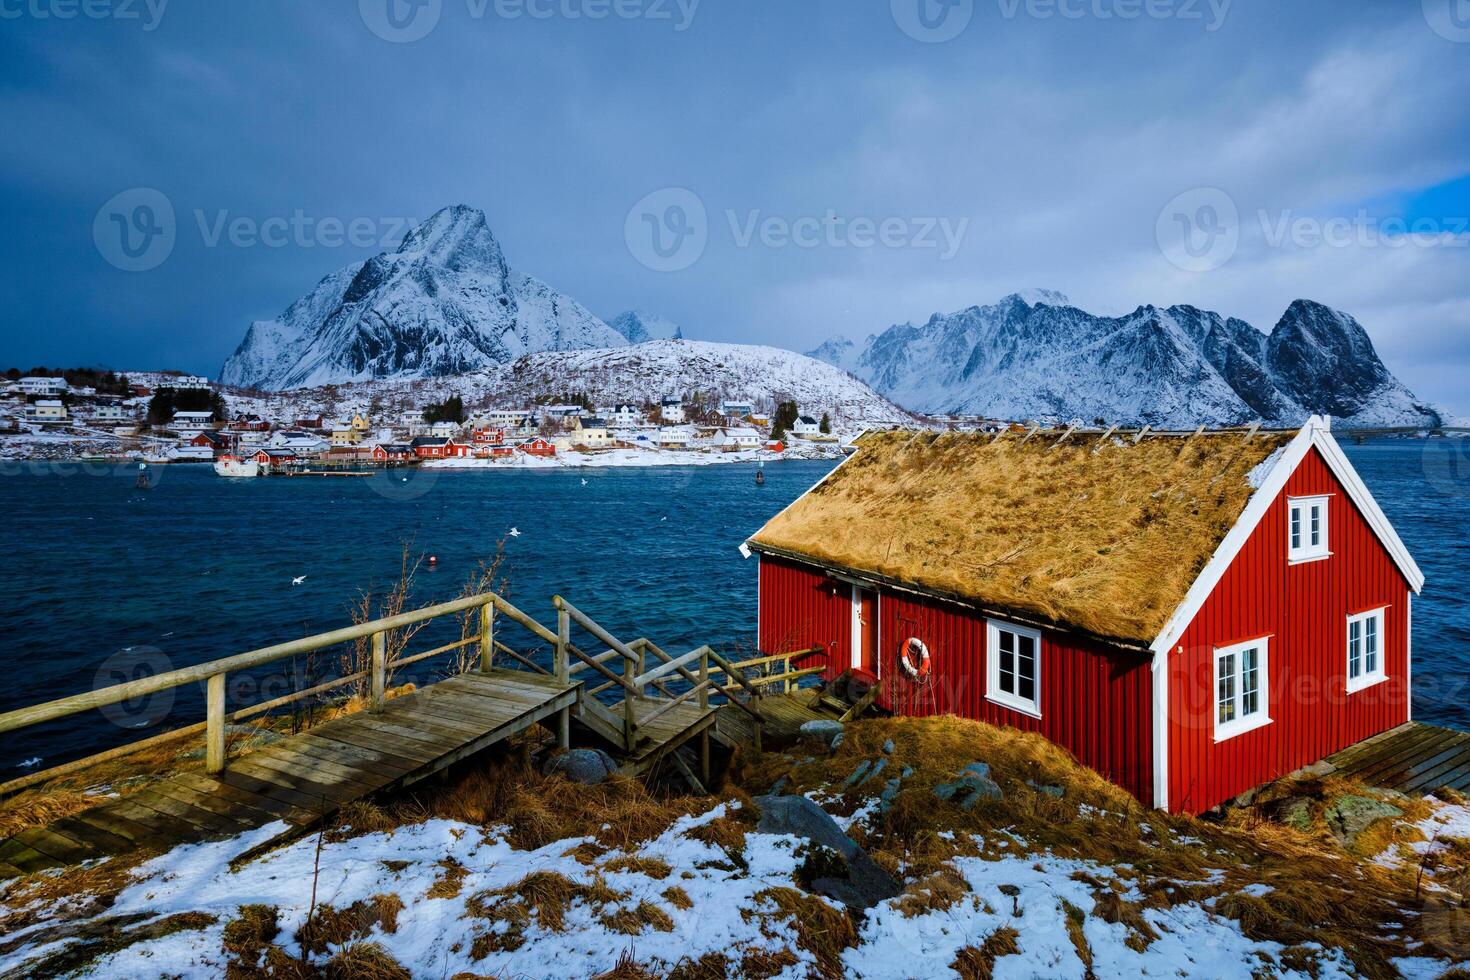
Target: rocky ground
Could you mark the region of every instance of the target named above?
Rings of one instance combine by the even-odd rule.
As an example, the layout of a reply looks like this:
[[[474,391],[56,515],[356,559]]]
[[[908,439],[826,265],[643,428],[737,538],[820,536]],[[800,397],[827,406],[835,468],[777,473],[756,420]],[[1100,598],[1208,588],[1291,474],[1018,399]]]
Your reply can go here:
[[[1459,977],[1470,952],[1470,924],[1461,898],[1470,861],[1470,809],[1459,801],[1398,798],[1329,779],[1302,779],[1264,791],[1250,807],[1210,821],[1150,812],[1040,738],[954,719],[865,721],[816,731],[788,750],[735,760],[714,796],[681,796],[608,774],[607,762],[589,751],[559,757],[546,742],[526,742],[416,795],[356,805],[324,832],[247,859],[240,856],[282,828],[0,884],[0,975],[372,977],[1136,977]]]

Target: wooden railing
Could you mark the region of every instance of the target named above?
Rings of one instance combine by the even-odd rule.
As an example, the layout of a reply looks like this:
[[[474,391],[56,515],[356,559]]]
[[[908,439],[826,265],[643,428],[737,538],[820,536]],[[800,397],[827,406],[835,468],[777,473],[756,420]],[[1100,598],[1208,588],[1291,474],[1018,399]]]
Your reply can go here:
[[[583,721],[627,752],[633,753],[644,739],[640,730],[682,705],[697,704],[702,715],[711,709],[711,697],[720,697],[753,720],[755,745],[759,752],[763,719],[757,705],[762,694],[777,684],[786,692],[798,681],[823,669],[793,669],[793,661],[820,651],[821,647],[733,663],[706,645],[675,658],[646,637],[625,644],[560,595],[553,598],[558,626],[551,630],[496,593],[484,593],[139,679],[0,714],[0,735],[200,682],[205,686],[205,720],[0,784],[0,797],[107,760],[119,758],[145,748],[204,733],[206,771],[217,774],[227,766],[227,726],[261,715],[365,681],[368,711],[382,710],[389,677],[398,669],[447,653],[473,648],[478,654],[478,670],[488,673],[502,654],[519,668],[552,677],[570,687],[583,674],[599,683],[581,688],[577,709]],[[289,694],[229,712],[225,697],[230,676],[333,647],[366,640],[369,648],[366,667]],[[423,652],[388,659],[392,633],[437,619],[465,615],[461,632],[472,634]],[[497,622],[502,619],[521,627],[551,648],[550,667],[497,638]],[[571,629],[574,624],[607,648],[592,655],[571,642]],[[558,736],[561,745],[568,745],[568,714],[560,715]]]

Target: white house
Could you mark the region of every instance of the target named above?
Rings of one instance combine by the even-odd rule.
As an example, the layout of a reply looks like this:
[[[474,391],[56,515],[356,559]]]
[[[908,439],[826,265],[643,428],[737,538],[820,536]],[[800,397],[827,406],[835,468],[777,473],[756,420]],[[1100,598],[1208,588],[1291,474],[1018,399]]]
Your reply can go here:
[[[598,417],[592,416],[578,418],[578,428],[572,432],[572,444],[594,449],[605,448],[613,441],[606,421]]]
[[[200,376],[179,376],[164,378],[156,387],[163,388],[169,388],[177,390],[200,390],[210,388],[210,383],[207,378]]]
[[[26,416],[29,420],[41,423],[54,423],[66,420],[68,416],[67,408],[61,400],[43,399],[27,406],[26,411]]]
[[[20,379],[19,384],[22,392],[28,396],[52,396],[64,394],[68,391],[68,384],[64,378],[28,376]]]
[[[811,438],[821,435],[819,422],[810,416],[803,415],[798,418],[791,431],[794,435],[805,438]]]
[[[671,425],[681,424],[685,421],[686,416],[681,397],[667,397],[661,400],[660,412],[664,422]]]
[[[170,427],[177,431],[202,431],[213,428],[214,416],[212,412],[202,411],[175,411]]]
[[[692,438],[692,433],[686,428],[678,426],[665,426],[659,429],[657,436],[657,444],[662,449],[688,449]]]
[[[765,441],[762,435],[753,429],[745,427],[725,429],[715,440],[715,447],[729,451],[761,448]]]
[[[461,433],[462,427],[460,423],[447,420],[440,420],[429,426],[430,436],[438,438],[457,438]]]
[[[269,448],[279,450],[287,450],[298,456],[319,455],[328,451],[329,443],[318,436],[295,430],[283,430],[274,434],[269,441]]]
[[[533,413],[528,409],[492,409],[475,413],[477,418],[482,418],[489,427],[510,430],[522,428],[525,422]]]
[[[605,413],[605,417],[613,426],[621,428],[631,428],[637,426],[642,420],[642,414],[637,406],[630,403],[619,403],[612,409]]]
[[[121,405],[117,404],[101,404],[96,406],[93,416],[96,421],[107,423],[118,423],[131,420],[132,414]]]
[[[583,416],[587,412],[583,406],[575,404],[560,404],[545,407],[544,412],[547,417],[553,419],[564,419]]]
[[[724,400],[721,406],[721,414],[727,418],[736,419],[741,419],[751,416],[753,412],[753,405],[748,401],[738,401]]]

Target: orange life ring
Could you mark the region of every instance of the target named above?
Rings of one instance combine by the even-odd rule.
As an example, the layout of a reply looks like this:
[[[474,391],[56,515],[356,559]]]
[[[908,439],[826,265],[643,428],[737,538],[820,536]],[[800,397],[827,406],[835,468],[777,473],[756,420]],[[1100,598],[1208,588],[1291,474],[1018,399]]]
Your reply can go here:
[[[932,658],[926,643],[915,637],[910,637],[900,646],[898,658],[900,666],[911,681],[925,681],[932,672]]]

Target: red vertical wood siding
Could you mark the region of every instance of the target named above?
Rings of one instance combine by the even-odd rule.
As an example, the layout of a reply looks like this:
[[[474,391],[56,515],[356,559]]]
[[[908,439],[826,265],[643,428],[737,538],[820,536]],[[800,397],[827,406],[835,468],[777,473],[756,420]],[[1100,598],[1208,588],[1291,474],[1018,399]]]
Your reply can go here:
[[[1066,634],[1043,630],[1041,649],[1041,715],[1039,719],[985,699],[987,617],[954,604],[884,589],[879,600],[879,669],[890,709],[899,714],[916,716],[950,714],[1039,733],[1072,752],[1078,760],[1152,805],[1152,729],[1150,657],[1091,643]],[[827,647],[828,677],[847,669],[851,660],[851,597],[848,583],[832,581],[821,570],[764,555],[760,558],[760,646],[768,654],[818,644]],[[931,652],[932,672],[922,684],[908,679],[897,665],[899,645],[911,637],[920,638]]]
[[[1170,810],[1197,813],[1408,720],[1407,629],[1408,582],[1315,449],[1308,454],[1184,634],[1169,660],[1168,786]],[[1269,635],[1268,669],[1271,724],[1217,743],[1214,739],[1214,648]],[[1346,620],[1349,615],[1384,606],[1385,683],[1351,694],[1346,693]],[[1287,497],[1331,494],[1328,517],[1330,558],[1290,566],[1287,557]]]

